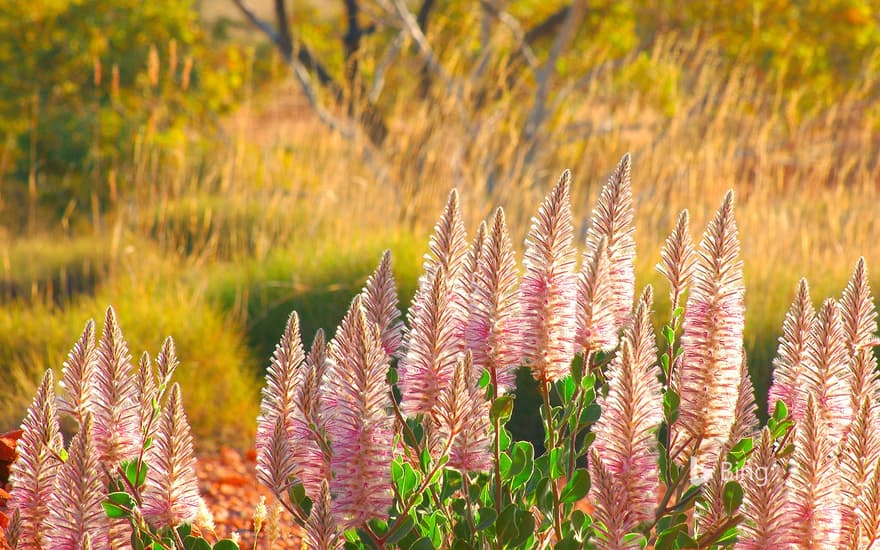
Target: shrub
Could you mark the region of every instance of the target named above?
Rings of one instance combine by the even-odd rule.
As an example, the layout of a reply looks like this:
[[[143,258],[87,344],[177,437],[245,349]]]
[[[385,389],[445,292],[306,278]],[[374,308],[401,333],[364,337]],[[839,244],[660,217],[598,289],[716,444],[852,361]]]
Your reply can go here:
[[[692,244],[687,213],[682,213],[664,246],[658,268],[669,283],[672,309],[657,339],[652,322],[654,291],[648,286],[635,298],[633,208],[628,155],[612,174],[594,209],[578,271],[567,171],[540,206],[527,237],[521,273],[501,209],[468,245],[455,191],[437,225],[405,326],[401,319],[389,253],[357,295],[329,344],[320,331],[307,352],[303,345],[299,317],[292,313],[271,360],[257,424],[257,476],[300,527],[308,548],[646,548],[868,548],[880,539],[880,381],[876,376],[877,316],[862,259],[839,300],[827,299],[816,312],[804,280],[785,322],[770,392],[771,417],[761,428],[743,347],[745,301],[733,194],[728,192],[697,247]],[[166,343],[155,370],[146,361],[133,371],[125,362],[127,351],[110,309],[99,345],[86,332],[65,366],[63,410],[81,426],[68,452],[61,445],[51,371],[28,412],[13,474],[12,519],[6,536],[22,547],[73,538],[106,548],[106,540],[125,532],[135,547],[206,548],[193,472],[192,444],[177,385],[172,385],[173,347]],[[514,406],[514,371],[524,365],[538,386],[545,449],[538,454],[530,442],[513,441],[506,427]],[[235,548],[231,541],[219,541],[213,548]]]

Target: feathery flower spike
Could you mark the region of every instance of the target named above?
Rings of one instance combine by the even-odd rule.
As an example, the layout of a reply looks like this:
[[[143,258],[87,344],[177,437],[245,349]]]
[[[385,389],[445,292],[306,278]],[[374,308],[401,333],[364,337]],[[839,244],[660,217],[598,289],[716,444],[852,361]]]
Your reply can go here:
[[[866,510],[860,509],[862,497],[870,486],[870,479],[880,459],[880,418],[876,413],[876,405],[869,396],[864,396],[857,408],[857,413],[848,430],[839,461],[842,483],[842,541],[846,547],[858,546],[858,537],[857,532],[861,517],[865,517]]]
[[[392,502],[390,467],[394,417],[388,413],[392,407],[391,396],[386,380],[388,364],[377,327],[368,321],[363,311],[362,297],[356,296],[330,345],[326,392],[331,394],[332,409],[325,412],[326,429],[332,445],[331,469],[334,473],[330,491],[334,494],[333,512],[342,531],[372,519],[385,517]]]
[[[521,362],[521,336],[517,324],[520,316],[519,287],[519,278],[514,250],[507,226],[503,210],[498,208],[484,242],[475,270],[469,321],[465,334],[468,347],[472,351],[475,370],[481,373],[484,368],[488,370],[496,390],[500,394],[512,390],[515,385],[515,370]]]
[[[103,331],[98,348],[97,363],[94,373],[92,388],[93,394],[92,405],[94,442],[96,451],[101,457],[102,462],[109,466],[138,455],[142,447],[141,416],[140,403],[136,383],[132,372],[131,357],[114,310],[108,307]]]
[[[610,272],[611,266],[605,239],[603,238],[594,250],[589,251],[584,260],[583,268],[578,277],[577,312],[577,343],[587,351],[611,351],[617,346],[618,332],[615,315],[614,290]]]
[[[90,320],[86,323],[83,333],[69,353],[62,369],[63,378],[60,384],[65,391],[65,395],[59,401],[58,408],[60,413],[71,415],[81,426],[88,411],[92,397],[91,381],[96,359],[95,330],[94,320]]]
[[[618,330],[625,327],[632,312],[635,289],[635,271],[634,266],[635,246],[633,221],[634,211],[631,187],[631,158],[628,152],[622,157],[608,181],[603,187],[592,215],[586,238],[585,258],[598,249],[600,241],[605,240],[608,254],[611,292],[611,307],[614,313],[615,323]]]
[[[266,376],[266,385],[263,389],[260,411],[257,424],[256,446],[258,471],[271,472],[273,463],[269,455],[278,444],[277,438],[289,438],[294,410],[294,402],[300,367],[305,358],[300,335],[300,325],[298,315],[294,311],[290,316],[281,338],[275,349]],[[284,427],[283,433],[278,433],[275,427],[279,417]],[[273,480],[274,476],[264,474]],[[272,485],[267,487],[273,489]]]
[[[595,510],[592,516],[593,522],[597,529],[599,536],[594,542],[597,548],[601,550],[620,550],[638,548],[638,542],[626,542],[624,538],[629,532],[628,526],[632,524],[624,490],[620,484],[615,482],[613,475],[605,466],[595,450],[591,448],[590,453],[589,466],[592,481],[591,488],[592,499],[595,505]]]
[[[391,252],[386,249],[376,270],[368,279],[362,292],[364,299],[364,307],[368,320],[379,327],[382,340],[383,347],[389,357],[396,357],[400,349],[404,327],[398,307],[397,289],[392,269]]]
[[[411,327],[408,335],[407,352],[399,367],[399,386],[402,396],[402,409],[405,414],[412,417],[421,414],[430,414],[436,405],[441,389],[451,381],[459,351],[459,341],[455,333],[456,327],[453,320],[456,314],[455,309],[450,302],[446,273],[442,270],[432,274],[425,293],[417,293],[414,304],[417,313],[411,318]]]
[[[773,412],[777,401],[782,400],[788,408],[790,417],[797,421],[802,420],[806,405],[806,391],[804,387],[804,374],[809,356],[809,343],[815,316],[815,310],[811,301],[808,284],[805,279],[801,279],[797,295],[788,312],[783,324],[783,334],[779,339],[779,345],[777,356],[773,361],[773,382],[769,390],[768,410]]]
[[[786,471],[777,460],[772,436],[768,428],[764,428],[755,453],[749,462],[748,471],[755,473],[744,477],[742,485],[743,489],[743,500],[740,511],[744,519],[740,526],[740,535],[735,548],[739,550],[762,550],[770,548],[782,550],[788,550],[794,548],[791,533],[793,528],[792,519],[786,506],[789,501],[788,491],[785,483]]]
[[[867,270],[864,258],[860,258],[848,283],[841,297],[841,312],[848,351],[851,356],[855,355],[856,350],[865,347],[871,347],[876,341],[876,334],[878,330],[877,315],[869,283]]]
[[[809,353],[804,375],[804,387],[807,393],[813,396],[820,411],[820,416],[828,427],[830,437],[842,442],[853,414],[851,393],[852,387],[852,372],[849,368],[844,330],[837,302],[832,299],[827,299],[819,310],[812,329],[808,347]]]
[[[158,385],[166,388],[169,384],[174,372],[179,365],[179,361],[176,354],[176,350],[172,337],[167,337],[163,343],[163,347],[156,360],[158,375]]]
[[[484,400],[473,377],[472,353],[468,350],[463,358],[459,360],[451,383],[441,394],[436,416],[439,435],[445,441],[451,440],[449,459],[446,466],[458,470],[463,473],[489,471],[492,466],[492,437],[489,416],[490,403]]]
[[[661,391],[656,365],[656,347],[650,316],[652,294],[649,290],[642,295],[630,326],[625,331],[619,352],[612,361],[607,371],[608,395],[598,399],[602,414],[593,429],[596,439],[593,445],[597,457],[613,478],[610,482],[620,486],[624,496],[624,502],[629,512],[626,519],[620,519],[624,528],[631,531],[640,522],[653,518],[658,483],[657,454],[654,432],[662,420]]]
[[[695,252],[689,231],[689,214],[687,210],[683,210],[678,217],[676,225],[672,232],[667,238],[661,251],[661,262],[657,264],[657,270],[664,275],[670,284],[670,297],[673,309],[679,307],[681,298],[689,286],[695,266]]]
[[[196,463],[190,430],[183,407],[179,386],[176,382],[171,388],[170,394],[160,420],[153,445],[149,448],[147,462],[150,466],[146,479],[141,510],[144,518],[153,526],[158,528],[175,527],[181,524],[193,522],[198,512],[199,504],[198,482],[195,470]]]
[[[156,381],[151,360],[148,353],[144,351],[138,364],[136,374],[136,384],[141,420],[141,428],[144,432],[146,437],[151,437],[156,429],[155,422],[151,422],[155,413],[153,404],[153,400],[157,397]],[[148,427],[150,431],[146,433]]]
[[[575,252],[572,245],[574,235],[571,215],[570,192],[570,172],[565,170],[554,188],[541,204],[528,233],[524,258],[525,271],[521,284],[521,305],[523,345],[523,354],[530,367],[533,377],[540,382],[554,382],[570,373],[570,364],[575,354],[577,277],[574,271],[575,261]]]
[[[77,550],[86,537],[90,538],[92,545],[97,548],[107,548],[109,543],[107,536],[109,523],[101,503],[107,498],[107,490],[104,483],[104,475],[93,446],[91,417],[87,415],[77,434],[71,442],[68,461],[59,468],[55,483],[55,490],[49,503],[50,512],[47,522],[47,548],[53,550]]]
[[[323,449],[323,440],[326,429],[324,417],[322,413],[322,384],[327,366],[327,351],[323,331],[319,330],[308,353],[294,397],[294,413],[292,418],[291,439],[291,456],[297,467],[296,475],[302,482],[308,496],[314,500],[319,497],[322,481],[330,478],[330,458]]]
[[[288,489],[296,472],[296,465],[293,459],[291,447],[284,419],[278,415],[270,429],[263,434],[256,469],[257,480],[264,486],[268,488],[279,501],[286,502]]]
[[[306,523],[304,531],[304,547],[310,550],[335,550],[343,547],[343,545],[331,512],[331,496],[328,483],[325,479],[321,485],[318,498],[315,499],[313,508]]]
[[[707,471],[714,467],[722,447],[729,437],[734,418],[743,357],[744,293],[737,227],[734,216],[733,194],[731,190],[726,195],[721,207],[709,224],[700,245],[700,252],[684,319],[682,340],[683,360],[679,369],[680,417],[673,427],[675,446],[696,445],[693,455],[694,463],[699,471]],[[678,453],[685,462],[690,458],[690,453]]]
[[[20,514],[19,531],[16,548],[28,550],[41,548],[44,533],[43,524],[49,514],[49,506],[58,469],[62,463],[59,457],[63,448],[63,444],[55,402],[54,381],[52,371],[48,370],[45,375],[21,427],[24,431],[16,446],[18,457],[11,467],[10,481],[12,488],[7,506],[11,510]]]
[[[836,463],[835,450],[837,442],[829,433],[828,427],[822,419],[820,408],[809,394],[803,421],[798,425],[791,471],[787,479],[792,518],[793,536],[798,548],[836,548],[840,539],[841,518],[840,503],[840,473]]]

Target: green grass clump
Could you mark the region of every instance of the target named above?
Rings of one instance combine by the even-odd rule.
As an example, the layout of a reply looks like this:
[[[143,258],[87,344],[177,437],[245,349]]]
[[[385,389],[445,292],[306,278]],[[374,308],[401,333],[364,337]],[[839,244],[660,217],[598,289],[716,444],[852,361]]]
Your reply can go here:
[[[67,353],[87,320],[93,317],[101,330],[106,304],[114,305],[135,363],[145,350],[154,358],[166,336],[173,336],[181,363],[175,376],[184,390],[184,403],[197,440],[207,448],[223,444],[244,449],[251,445],[254,429],[252,420],[257,413],[257,382],[253,360],[240,337],[220,313],[206,304],[203,299],[181,286],[131,283],[103,289],[93,298],[86,299],[67,309],[54,308],[48,305],[12,305],[0,308],[0,363],[5,367],[0,372],[0,387],[6,388],[0,407],[0,430],[17,427],[43,372],[52,367],[58,380]]]

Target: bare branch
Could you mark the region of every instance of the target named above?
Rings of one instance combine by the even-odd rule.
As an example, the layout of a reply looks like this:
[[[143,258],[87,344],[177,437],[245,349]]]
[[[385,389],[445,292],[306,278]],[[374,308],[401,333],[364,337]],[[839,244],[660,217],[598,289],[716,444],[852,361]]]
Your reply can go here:
[[[539,64],[537,58],[531,48],[524,32],[518,20],[510,14],[497,6],[492,2],[488,0],[481,0],[481,5],[486,11],[509,29],[515,39],[518,50],[529,66],[533,69],[537,69]]]
[[[387,71],[394,62],[399,54],[405,42],[405,31],[401,31],[394,38],[376,65],[373,81],[369,92],[368,99],[371,103],[377,102],[385,85],[385,78]]]

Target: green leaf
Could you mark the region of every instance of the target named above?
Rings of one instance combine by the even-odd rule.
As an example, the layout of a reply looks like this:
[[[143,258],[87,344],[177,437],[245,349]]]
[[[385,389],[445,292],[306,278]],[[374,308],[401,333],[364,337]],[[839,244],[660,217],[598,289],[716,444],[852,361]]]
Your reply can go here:
[[[550,478],[554,480],[561,478],[564,472],[564,469],[561,464],[562,458],[562,450],[559,448],[555,448],[550,450],[549,456]]]
[[[67,450],[63,448],[58,449],[58,454],[62,462],[67,462],[67,461],[69,457]]]
[[[183,541],[185,550],[211,550],[211,545],[204,539],[200,537],[188,536],[183,539]]]
[[[230,539],[224,539],[219,541],[213,546],[213,550],[239,550],[238,546],[235,542]]]
[[[665,381],[669,379],[669,371],[670,359],[668,353],[663,353],[660,358],[660,362]]]
[[[500,474],[503,479],[507,479],[510,475],[512,467],[512,460],[508,453],[504,452],[499,455],[499,464]]]
[[[684,307],[680,306],[673,311],[672,316],[675,318],[679,318],[684,312]]]
[[[481,376],[479,380],[479,388],[483,389],[487,387],[491,380],[491,374],[487,369],[483,369]]]
[[[788,409],[786,405],[783,400],[777,400],[772,417],[778,422],[784,421],[788,416]]]
[[[728,515],[732,515],[739,507],[742,502],[743,496],[743,491],[741,485],[735,481],[728,481],[724,486],[722,494],[722,499],[725,511]]]
[[[478,531],[484,530],[493,525],[498,517],[496,511],[490,508],[479,508],[477,516],[479,518],[474,528]]]
[[[427,537],[421,537],[413,543],[414,544],[408,548],[411,550],[434,550],[435,547],[431,539]]]
[[[675,339],[675,333],[671,327],[667,325],[663,325],[662,331],[664,338],[668,346],[671,347],[674,345]]]
[[[633,543],[636,543],[642,549],[646,548],[648,543],[647,538],[643,534],[639,533],[627,533],[623,538],[624,546],[629,547],[633,546]]]
[[[312,508],[312,501],[306,494],[302,482],[297,482],[288,489],[288,495],[292,504],[302,510],[302,511],[307,518]]]
[[[519,465],[519,469],[511,468],[510,486],[514,490],[521,488],[528,480],[531,476],[534,470],[534,448],[530,442],[520,441],[515,444],[513,448],[513,459],[514,465]]]
[[[140,487],[145,482],[147,474],[148,467],[146,463],[141,463],[140,467],[140,471],[138,471],[138,467],[137,460],[131,460],[122,462],[122,468],[129,483],[135,487]]]
[[[591,403],[585,407],[582,412],[579,420],[580,428],[595,423],[600,417],[601,413],[601,409],[597,403]]]
[[[664,416],[670,425],[676,421],[679,415],[680,397],[674,390],[667,390],[663,395],[663,404]]]
[[[588,471],[584,469],[576,469],[573,475],[564,487],[560,495],[561,502],[570,503],[580,500],[585,497],[589,490],[590,486],[590,477]]]
[[[105,501],[101,503],[108,518],[124,518],[129,516],[130,512],[122,508],[118,505],[108,501]]]
[[[594,388],[596,380],[595,375],[591,374],[590,375],[583,377],[581,381],[581,388],[584,390],[590,390]]]
[[[386,380],[389,385],[393,385],[397,384],[398,380],[398,373],[396,368],[392,367],[388,369],[386,376]]]
[[[504,395],[497,398],[492,404],[490,410],[490,418],[492,422],[499,421],[502,423],[506,422],[511,416],[513,409],[513,397],[509,395]]]
[[[561,380],[562,391],[563,403],[569,403],[574,395],[575,391],[577,387],[572,377],[568,376]]]

